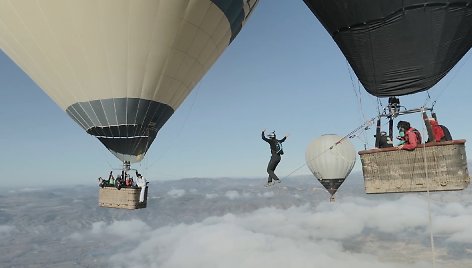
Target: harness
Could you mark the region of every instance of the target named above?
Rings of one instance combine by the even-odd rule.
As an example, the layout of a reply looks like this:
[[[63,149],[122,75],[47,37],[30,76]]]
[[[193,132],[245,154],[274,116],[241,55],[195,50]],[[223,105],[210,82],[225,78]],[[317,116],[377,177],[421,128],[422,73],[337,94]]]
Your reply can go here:
[[[275,146],[276,148],[275,152],[278,154],[283,155],[283,147],[281,142],[277,141],[276,142]]]

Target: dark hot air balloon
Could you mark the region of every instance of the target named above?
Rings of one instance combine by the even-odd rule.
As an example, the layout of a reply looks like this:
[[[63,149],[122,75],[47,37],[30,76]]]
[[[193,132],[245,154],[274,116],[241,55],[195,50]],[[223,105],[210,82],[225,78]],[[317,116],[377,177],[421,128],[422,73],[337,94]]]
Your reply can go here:
[[[431,127],[426,111],[433,111],[432,107],[424,107],[401,111],[400,101],[394,96],[414,94],[429,89],[442,79],[472,47],[472,0],[351,0],[303,0],[332,37],[344,55],[367,92],[377,97],[390,97],[387,111],[377,117],[377,146],[380,138],[380,117],[389,118],[389,138],[393,141],[393,120],[400,115],[421,112],[428,132],[429,140],[433,140]],[[436,144],[424,144],[413,151],[398,150],[394,148],[368,150],[359,152],[363,167],[366,193],[459,190],[464,189],[470,183],[465,152],[465,140],[443,142]]]
[[[448,73],[461,58],[465,55],[472,45],[472,0],[435,0],[431,1],[419,0],[303,0],[306,4],[330,34],[350,64],[365,89],[371,94],[379,97],[407,95],[429,89]]]

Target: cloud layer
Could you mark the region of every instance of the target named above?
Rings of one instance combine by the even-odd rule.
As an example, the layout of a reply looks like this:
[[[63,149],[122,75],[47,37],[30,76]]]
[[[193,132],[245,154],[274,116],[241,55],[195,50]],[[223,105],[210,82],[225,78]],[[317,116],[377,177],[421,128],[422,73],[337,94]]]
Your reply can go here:
[[[196,267],[278,267],[381,268],[399,267],[412,268],[432,267],[432,256],[427,194],[422,193],[406,194],[364,195],[361,180],[352,180],[341,188],[334,203],[328,203],[329,195],[324,191],[316,190],[317,182],[311,178],[287,180],[277,187],[265,188],[262,180],[196,179],[153,183],[149,193],[148,208],[132,211],[97,207],[97,187],[80,187],[4,193],[0,198],[0,267],[150,267],[177,268]],[[447,268],[470,268],[472,261],[472,188],[457,192],[432,193],[430,206],[434,238],[436,267]]]
[[[181,224],[162,227],[151,230],[145,223],[138,220],[115,222],[108,226],[102,223],[95,223],[90,231],[83,233],[82,237],[106,234],[121,237],[121,243],[136,245],[131,249],[117,253],[110,258],[111,265],[118,267],[160,267],[164,268],[185,267],[262,267],[285,268],[289,267],[374,268],[391,268],[395,267],[418,268],[431,267],[432,260],[429,236],[428,204],[426,200],[415,196],[406,196],[396,200],[380,202],[357,197],[335,203],[323,202],[316,206],[306,205],[284,209],[268,207],[239,215],[229,214],[222,216],[210,217],[192,224]],[[472,249],[471,231],[472,205],[453,204],[433,206],[433,229],[440,245],[451,243],[461,243],[467,249]],[[447,247],[438,246],[435,253],[439,267],[467,267],[462,265],[472,262],[472,258],[457,260],[448,259]],[[142,230],[137,235],[123,236],[123,231],[130,228]],[[241,198],[240,194],[226,192],[226,197]]]

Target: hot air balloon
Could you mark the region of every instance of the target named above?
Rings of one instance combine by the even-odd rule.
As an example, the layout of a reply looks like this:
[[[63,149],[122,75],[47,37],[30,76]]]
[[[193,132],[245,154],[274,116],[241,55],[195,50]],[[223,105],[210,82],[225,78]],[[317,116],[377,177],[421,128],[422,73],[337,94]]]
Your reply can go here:
[[[79,125],[89,134],[97,137],[104,146],[124,163],[125,172],[129,170],[129,164],[141,161],[160,130],[225,49],[236,37],[259,0],[162,0],[158,1],[138,0],[44,0],[37,1],[18,0],[0,1],[0,48]]]
[[[375,96],[381,97],[406,95],[426,90],[435,84],[450,71],[455,64],[465,55],[472,45],[472,0],[437,0],[433,1],[417,0],[361,0],[357,1],[343,0],[303,0],[327,30],[339,47],[352,67],[360,81],[368,92]]]
[[[325,134],[314,140],[308,145],[305,156],[307,166],[313,174],[327,190],[331,195],[331,201],[334,201],[334,195],[349,174],[353,168],[356,160],[356,153],[355,148],[349,140],[334,134]]]
[[[136,162],[141,161],[162,127],[224,50],[241,30],[257,1],[229,0],[204,0],[200,1],[180,0],[149,1],[145,0],[72,0],[10,1],[0,1],[0,45],[2,50],[17,64],[78,124],[89,134],[98,138],[106,148],[122,161]]]
[[[378,116],[376,145],[380,136],[380,117],[389,118],[389,137],[393,141],[393,120],[399,115],[421,112],[428,132],[429,140],[433,140],[431,126],[428,120],[427,111],[433,113],[433,107],[424,107],[400,111],[400,103],[396,96],[403,96],[428,90],[444,77],[470,49],[472,45],[472,0],[439,0],[435,1],[415,0],[404,1],[398,0],[304,0],[305,3],[325,28],[337,44],[367,92],[377,97],[390,97],[388,107]],[[464,189],[469,183],[465,150],[465,139],[435,144],[427,144],[412,152],[398,151],[391,149],[372,150],[360,152],[364,175],[366,190],[369,193],[456,190]]]

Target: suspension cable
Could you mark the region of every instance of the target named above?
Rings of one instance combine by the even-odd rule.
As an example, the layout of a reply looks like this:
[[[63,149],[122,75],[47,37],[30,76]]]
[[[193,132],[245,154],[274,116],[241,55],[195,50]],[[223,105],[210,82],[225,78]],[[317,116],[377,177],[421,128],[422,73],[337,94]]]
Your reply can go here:
[[[463,59],[460,65],[458,64],[456,64],[457,67],[455,68],[459,68],[456,71],[452,72],[452,76],[451,77],[447,82],[447,84],[442,87],[439,92],[434,101],[435,102],[436,102],[450,85],[455,78],[459,72],[467,62],[470,58],[471,53],[467,53],[463,58]]]
[[[454,67],[458,69],[454,71],[449,73],[451,73],[451,78],[447,80],[447,84],[446,82],[445,85],[440,88],[439,93],[432,102],[434,107],[434,103],[436,103],[445,91],[448,88],[459,72],[467,62],[470,59],[470,55],[472,54],[468,53],[463,57],[463,59],[461,62],[461,64],[456,64],[457,67]],[[425,107],[428,100],[428,99],[431,100],[431,96],[429,95],[429,91],[427,91],[428,97],[425,103]]]
[[[356,98],[358,101],[358,109],[361,115],[363,123],[364,122],[366,121],[366,116],[363,109],[361,86],[361,85],[358,79],[356,79],[357,83],[357,89],[356,91],[355,79],[351,68],[350,67],[349,63],[346,59],[346,64],[351,82],[352,88],[356,97]],[[363,140],[365,148],[367,141],[367,135],[364,135],[364,140]]]
[[[434,238],[432,222],[431,203],[431,202],[429,179],[427,164],[426,147],[426,142],[424,142],[422,146],[423,146],[423,157],[425,172],[426,188],[427,192],[428,208],[428,217],[430,233],[431,254],[432,260],[432,267],[434,268],[436,267],[435,252]],[[427,133],[426,126],[423,127],[423,128],[423,135],[426,131]],[[423,108],[422,107],[422,112],[424,112]],[[421,117],[422,119],[423,121],[423,117]]]
[[[424,108],[426,106],[429,101],[431,101],[431,97],[429,93],[429,90],[426,91],[427,95],[427,99],[426,97],[424,104],[423,105]]]
[[[377,97],[377,106],[378,114],[381,114],[384,109],[380,99],[381,98]]]
[[[108,159],[105,159],[105,160],[107,163],[110,169],[113,170],[113,168],[111,164]]]
[[[346,64],[350,78],[352,87],[353,90],[357,100],[358,100],[358,108],[362,116],[362,118],[365,122],[365,116],[364,112],[362,108],[363,107],[362,102],[361,94],[360,90],[360,86],[358,84],[358,88],[356,91],[356,88],[352,72],[349,64],[347,60],[346,59]]]
[[[423,142],[423,155],[425,171],[426,185],[427,189],[428,207],[428,215],[430,234],[431,251],[432,263],[432,267],[435,268],[436,266],[435,256],[434,237],[432,224],[431,205],[430,187],[429,182],[428,170],[427,165],[426,148],[426,142]],[[432,22],[431,13],[429,13],[429,19],[430,29],[432,29]],[[428,96],[427,100],[431,100],[431,97],[428,90],[427,92],[427,96]],[[434,132],[433,132],[432,138],[431,136],[432,141],[435,141]],[[422,108],[422,114],[426,111]],[[423,130],[424,132],[426,129],[426,124]],[[432,35],[430,35],[431,41],[432,43]]]
[[[364,132],[372,126],[375,121],[378,117],[379,116],[376,116],[367,121],[366,121],[361,125],[340,139],[332,145],[327,149],[323,151],[318,155],[309,159],[310,161],[315,160],[334,148],[336,146],[342,142],[344,140],[349,138],[353,138],[358,136],[358,132]],[[292,171],[287,175],[282,178],[285,179],[292,175],[292,174],[296,172],[307,165],[306,162],[301,165]]]
[[[174,140],[180,136],[188,122],[190,116],[193,110],[199,96],[200,91],[199,87],[200,89],[201,86],[199,82],[191,92],[195,92],[194,95],[195,96],[191,102],[189,110],[185,116],[182,124],[175,135],[173,136]],[[163,148],[163,150],[160,150],[160,152],[159,156],[163,156],[164,155],[175,146],[168,146],[167,148]],[[148,170],[152,168],[155,164],[159,162],[160,161],[155,161],[152,163],[147,165],[146,169]]]

